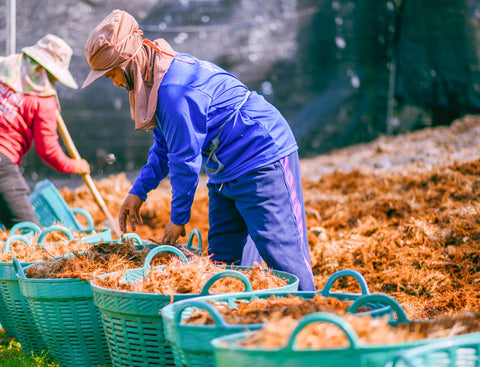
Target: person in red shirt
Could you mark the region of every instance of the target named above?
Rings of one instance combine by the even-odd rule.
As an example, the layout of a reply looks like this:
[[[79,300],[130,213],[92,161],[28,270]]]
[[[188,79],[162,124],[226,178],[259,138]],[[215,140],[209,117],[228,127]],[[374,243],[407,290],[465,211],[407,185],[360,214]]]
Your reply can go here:
[[[78,86],[68,70],[72,53],[70,46],[62,39],[49,33],[33,46],[23,48],[22,53],[0,58],[0,222],[9,229],[17,222],[29,221],[39,224],[29,199],[29,188],[19,169],[19,164],[34,142],[36,152],[44,162],[59,172],[81,174],[90,173],[90,165],[84,160],[70,159],[63,151],[58,141],[57,126],[57,115],[60,109],[55,84],[57,80],[68,87],[76,89]]]

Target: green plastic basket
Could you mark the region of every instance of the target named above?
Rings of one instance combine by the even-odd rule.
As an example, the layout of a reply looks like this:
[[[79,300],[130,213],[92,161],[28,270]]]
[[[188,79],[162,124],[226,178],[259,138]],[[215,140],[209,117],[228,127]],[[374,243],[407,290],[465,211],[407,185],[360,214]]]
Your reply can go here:
[[[68,240],[72,240],[74,237],[68,229],[62,226],[56,225],[51,226],[42,231],[40,227],[32,222],[21,222],[14,225],[10,230],[9,237],[3,245],[3,252],[9,252],[12,243],[19,240],[31,246],[31,239],[35,234],[39,234],[37,244],[43,247],[43,242],[47,234],[54,231],[60,231],[67,235]],[[10,297],[10,292],[17,292],[18,288],[15,284],[16,280],[13,271],[5,271],[13,276],[2,277],[3,271],[0,271],[0,323],[6,332],[8,336],[19,339],[16,331],[13,311],[13,306],[8,307],[7,303]],[[81,230],[85,235],[78,240],[88,243],[94,243],[111,240],[111,229],[103,229],[101,230]],[[34,337],[31,342],[27,342],[30,338],[19,337],[24,341],[27,349],[38,350],[38,348],[29,348],[28,345],[33,343],[37,345],[37,337]],[[21,309],[20,304],[24,301],[22,296],[18,294],[16,300],[18,304],[17,308]],[[10,263],[0,265],[0,266],[10,268],[14,265]],[[23,327],[20,334],[26,335]],[[25,325],[28,327],[29,321],[25,321]],[[31,263],[22,263],[30,265]],[[26,311],[27,315],[30,312]]]
[[[0,323],[8,336],[18,339],[15,324],[15,319],[12,311],[14,307],[11,303],[10,290],[11,286],[7,283],[11,281],[16,282],[15,273],[13,269],[13,265],[10,263],[0,263]],[[20,240],[29,245],[30,240],[22,235],[15,235],[5,242],[4,249],[7,245],[10,246],[10,241]]]
[[[37,232],[39,235],[42,231],[42,230],[38,225],[32,222],[26,221],[22,221],[24,222],[15,223],[17,224],[13,225],[9,231],[9,233],[8,237],[13,237],[11,236],[18,234],[15,232],[20,231],[20,235],[22,235],[28,237],[34,236]]]
[[[252,291],[251,285],[247,277],[242,273],[232,269],[229,269],[216,274],[209,279],[199,294],[180,294],[168,295],[148,293],[140,293],[114,290],[92,285],[95,303],[99,308],[102,314],[102,319],[114,366],[176,366],[170,345],[165,338],[162,316],[160,310],[170,303],[191,298],[209,295],[210,287],[219,279],[226,277],[234,277],[240,279],[244,284],[247,291]],[[151,269],[150,264],[150,255],[163,251],[166,246],[160,246],[149,253],[142,268],[128,270],[125,275],[125,281],[130,282],[143,279],[148,276]],[[298,290],[298,278],[282,272],[276,273],[285,279],[289,279],[291,283],[286,289]],[[242,269],[250,269],[247,267],[238,267]]]
[[[399,354],[386,364],[385,367],[476,367],[480,366],[480,337],[472,337],[467,340],[451,340],[442,342],[438,342],[414,348]]]
[[[85,210],[81,208],[70,208],[53,183],[46,179],[36,184],[34,189],[29,196],[31,202],[36,216],[42,226],[47,227],[54,224],[61,223],[70,229],[75,230],[93,229],[93,220],[90,214]],[[82,214],[87,220],[88,224],[88,228],[84,228],[78,221],[75,216],[75,214]]]
[[[33,319],[33,315],[28,305],[27,299],[22,295],[17,278],[15,269],[13,263],[0,263],[0,296],[5,306],[0,309],[0,322],[8,334],[16,338],[22,346],[22,350],[25,355],[33,353],[38,355],[44,353],[48,350],[47,346],[39,336],[40,332],[36,326]],[[20,265],[27,266],[34,263],[24,263]],[[26,237],[24,240],[27,241]]]
[[[75,278],[53,279],[38,279],[26,278],[23,268],[17,260],[16,264],[17,279],[22,294],[28,302],[36,326],[41,332],[41,337],[53,356],[61,366],[106,366],[111,365],[110,356],[103,329],[100,312],[93,302],[92,290],[89,282]],[[154,245],[143,242],[137,235],[125,234],[122,238],[133,238],[138,242],[137,249],[146,247],[152,249]]]
[[[263,324],[242,324],[230,325],[226,323],[221,315],[213,305],[225,305],[231,308],[239,307],[237,302],[248,302],[262,298],[268,298],[273,295],[280,297],[285,297],[292,295],[311,300],[317,293],[327,297],[334,297],[340,300],[355,300],[364,295],[370,294],[367,284],[363,276],[356,271],[349,269],[344,269],[333,274],[327,281],[324,288],[320,291],[314,292],[290,291],[292,292],[237,293],[207,296],[178,302],[165,306],[162,310],[166,339],[171,345],[177,366],[202,367],[215,367],[215,362],[211,340],[222,336],[249,330],[255,330],[261,328]],[[353,277],[359,282],[362,293],[332,293],[331,290],[334,283],[343,277]],[[215,325],[194,325],[182,324],[182,320],[187,318],[196,307],[205,310],[213,317]],[[360,312],[363,314],[382,316],[391,312],[391,307],[381,302],[369,302],[368,307],[369,311]]]
[[[17,338],[17,335],[14,322],[12,317],[10,317],[10,313],[9,313],[6,301],[4,298],[3,293],[2,286],[0,282],[0,327],[4,329],[4,330],[7,335],[8,336],[12,338]],[[1,274],[2,270],[0,270]]]
[[[37,245],[44,247],[43,243],[47,235],[53,232],[61,232],[67,236],[67,242],[75,239],[75,238],[71,231],[62,225],[53,225],[47,228],[42,231],[37,225],[31,222],[21,222],[13,226],[10,232],[9,237],[4,246],[4,251],[9,252],[9,244],[13,242],[11,238],[18,238],[16,234],[17,231],[22,231],[21,237],[22,236],[30,239],[34,233],[38,233]],[[90,244],[102,242],[108,242],[112,240],[111,229],[93,229],[91,230],[82,230],[78,231],[83,235],[75,240],[85,242]]]
[[[39,343],[36,336],[32,335],[30,326],[31,314],[30,310],[26,308],[27,303],[20,291],[15,274],[12,263],[0,263],[0,323],[3,327],[8,335],[17,339],[24,345],[23,349],[28,353],[32,351],[36,353],[40,352],[44,345],[37,346]],[[21,222],[13,226],[10,232],[10,236],[5,243],[2,250],[7,253],[10,251],[11,244],[16,241],[23,241],[26,245],[31,245],[31,239],[35,233],[41,233],[41,229],[35,224],[31,222]],[[16,324],[18,324],[19,329],[19,333],[17,333]],[[33,262],[28,262],[23,265],[29,265]],[[21,235],[15,233],[21,231]],[[34,328],[33,332],[37,331]]]
[[[432,343],[432,339],[425,339],[394,344],[384,344],[366,345],[361,343],[357,334],[349,323],[341,317],[332,314],[320,312],[308,315],[301,319],[285,347],[272,349],[256,348],[245,348],[237,343],[253,332],[235,334],[217,338],[212,341],[217,367],[250,367],[256,365],[264,367],[282,366],[289,367],[332,367],[345,366],[368,367],[382,367],[399,352]],[[350,344],[349,348],[316,350],[299,350],[295,348],[295,340],[299,332],[305,327],[313,322],[327,322],[335,325],[344,332]],[[390,303],[391,308],[397,314],[397,319],[391,321],[392,327],[401,323],[416,321],[409,321],[400,305],[391,297],[380,294],[370,294],[359,298],[350,306],[350,311],[354,312],[367,303],[380,301],[385,304]],[[469,338],[473,336],[477,337],[480,333],[472,333],[449,338],[439,338],[434,341],[440,341],[455,339]]]
[[[108,242],[112,240],[111,229],[90,229],[86,230],[81,230],[75,231],[81,233],[81,237],[75,239],[78,241],[88,243],[90,244],[102,242]],[[61,232],[67,235],[68,241],[74,240],[75,238],[69,229],[62,225],[52,225],[41,232],[36,244],[42,245],[45,238],[49,233],[57,231]]]
[[[0,323],[6,332],[8,336],[16,338],[22,345],[23,351],[38,353],[46,346],[42,339],[38,337],[38,329],[32,322],[32,314],[28,306],[27,300],[21,293],[15,271],[12,263],[0,263]],[[31,246],[31,237],[36,233],[42,233],[41,229],[35,224],[31,222],[22,222],[13,226],[10,232],[13,234],[9,237],[4,246],[3,251],[8,252],[12,243],[19,240]],[[138,235],[133,233],[126,233],[121,238],[133,238],[140,245],[144,245],[150,248],[154,248],[154,245],[142,241]],[[43,232],[43,237],[51,231],[58,230],[66,234],[69,238],[73,236],[69,230],[61,226],[51,226]],[[111,231],[109,230],[95,235],[98,239],[98,235],[102,235],[102,241],[109,242],[105,239],[111,237]],[[21,263],[22,267],[34,264],[34,262],[26,262]],[[22,235],[15,234],[18,231],[22,231]],[[17,334],[16,325],[20,328]],[[190,246],[193,251],[195,247]],[[39,238],[41,243],[44,241]],[[14,298],[10,295],[13,294]]]
[[[82,233],[82,237],[81,237],[76,240],[83,242],[89,243],[92,244],[102,242],[111,242],[112,240],[112,234],[111,229],[107,228],[108,229],[100,229],[84,230],[78,231]]]
[[[99,312],[93,303],[90,283],[77,279],[36,279],[26,278],[22,265],[14,260],[21,294],[26,298],[32,313],[34,323],[41,332],[41,338],[56,360],[62,366],[96,366],[111,365],[108,349],[103,331]]]

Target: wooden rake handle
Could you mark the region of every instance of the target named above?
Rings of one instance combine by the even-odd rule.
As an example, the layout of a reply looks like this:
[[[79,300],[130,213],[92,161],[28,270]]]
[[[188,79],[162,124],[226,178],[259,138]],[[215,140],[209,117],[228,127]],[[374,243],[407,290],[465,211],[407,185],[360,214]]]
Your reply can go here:
[[[121,237],[121,232],[116,221],[111,214],[103,199],[98,190],[90,174],[82,174],[83,179],[90,190],[97,204],[102,211],[106,216],[114,233],[118,236]],[[57,123],[58,129],[68,151],[70,155],[73,159],[82,159],[71,137],[64,121],[60,113],[57,111]]]

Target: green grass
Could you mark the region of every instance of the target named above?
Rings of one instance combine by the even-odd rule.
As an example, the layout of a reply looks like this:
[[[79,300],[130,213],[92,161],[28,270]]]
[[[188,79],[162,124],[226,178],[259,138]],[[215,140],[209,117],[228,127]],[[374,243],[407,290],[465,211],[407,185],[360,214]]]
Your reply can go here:
[[[8,337],[3,329],[0,328],[0,366],[5,367],[59,367],[58,363],[50,361],[45,355],[35,356],[32,355],[27,357],[23,354],[21,346],[16,340]]]

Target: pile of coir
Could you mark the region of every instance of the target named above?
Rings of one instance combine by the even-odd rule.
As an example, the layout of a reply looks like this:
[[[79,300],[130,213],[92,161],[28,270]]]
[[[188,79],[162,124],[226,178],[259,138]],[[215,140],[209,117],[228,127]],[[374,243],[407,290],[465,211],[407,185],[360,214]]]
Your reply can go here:
[[[373,318],[369,315],[356,316],[352,314],[346,314],[342,316],[353,328],[358,335],[362,344],[388,345],[424,339],[430,339],[448,337],[480,331],[480,313],[462,312],[455,315],[443,315],[431,320],[414,321],[410,323],[400,323],[394,326],[389,323],[389,317]],[[335,325],[327,322],[316,322],[308,325],[296,336],[296,348],[301,349],[311,349],[315,350],[345,348],[349,346],[349,342],[344,332]],[[239,344],[250,348],[258,348],[271,349],[285,347],[293,331],[298,324],[299,320],[289,316],[266,323],[263,327],[239,342]]]
[[[169,263],[162,267],[152,268],[147,278],[138,281],[126,282],[124,271],[115,272],[101,279],[94,279],[92,283],[107,288],[134,292],[147,293],[153,293],[169,295],[190,293],[193,294],[199,294],[209,279],[214,275],[228,269],[226,265],[216,263],[208,257],[200,256],[192,258],[187,262],[172,257]],[[285,280],[277,276],[272,271],[262,268],[257,264],[253,267],[249,268],[235,269],[247,276],[254,290],[279,288],[288,284]],[[220,279],[214,283],[210,289],[211,293],[237,292],[245,289],[244,284],[239,279],[231,277],[226,277]]]
[[[48,279],[63,278],[79,278],[82,280],[89,280],[93,277],[103,274],[117,271],[141,267],[150,249],[146,246],[138,245],[131,239],[124,239],[121,243],[111,242],[103,242],[92,245],[87,251],[73,253],[69,256],[47,260],[31,266],[27,268],[27,277],[32,278]],[[165,264],[170,258],[166,253],[162,253],[155,256],[152,263],[154,265]]]
[[[335,297],[325,297],[319,293],[308,299],[294,295],[278,296],[272,295],[267,298],[252,299],[248,301],[240,299],[235,302],[235,307],[231,307],[227,304],[223,303],[217,303],[210,301],[223,317],[226,323],[235,325],[264,323],[286,317],[291,317],[297,320],[306,315],[316,312],[326,312],[333,313],[337,315],[345,315],[352,301],[346,300],[340,300]],[[200,309],[192,312],[188,318],[182,320],[182,323],[194,325],[213,325],[215,324],[209,312]]]

